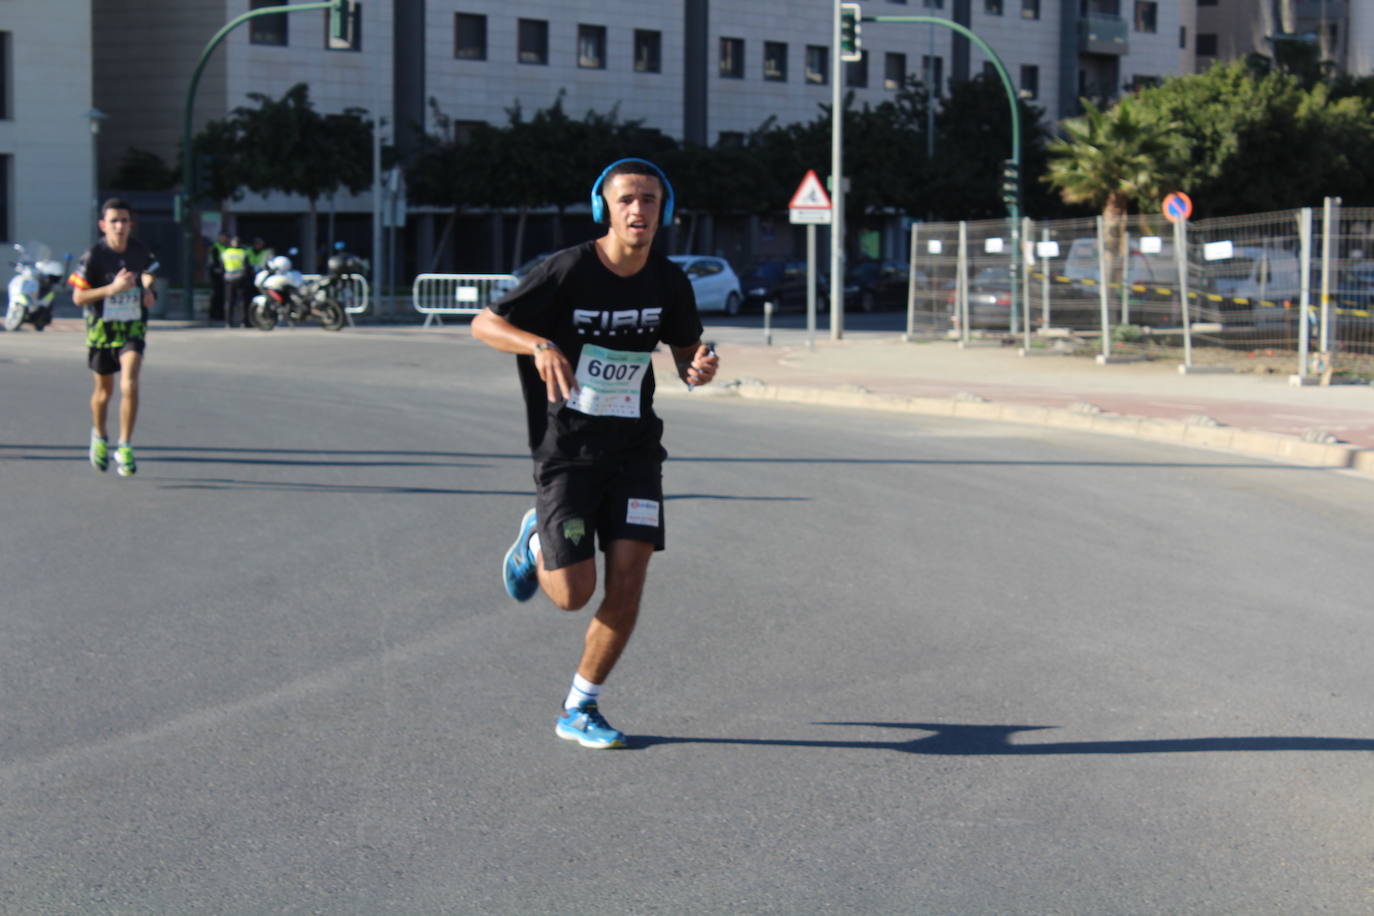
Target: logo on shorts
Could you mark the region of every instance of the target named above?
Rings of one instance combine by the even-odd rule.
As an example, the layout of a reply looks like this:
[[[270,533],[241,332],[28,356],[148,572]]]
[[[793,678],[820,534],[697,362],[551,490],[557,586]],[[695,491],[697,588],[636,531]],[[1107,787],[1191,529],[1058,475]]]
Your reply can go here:
[[[580,544],[581,539],[586,535],[586,528],[584,520],[580,518],[573,518],[565,521],[562,526],[562,530],[563,536],[575,546]]]

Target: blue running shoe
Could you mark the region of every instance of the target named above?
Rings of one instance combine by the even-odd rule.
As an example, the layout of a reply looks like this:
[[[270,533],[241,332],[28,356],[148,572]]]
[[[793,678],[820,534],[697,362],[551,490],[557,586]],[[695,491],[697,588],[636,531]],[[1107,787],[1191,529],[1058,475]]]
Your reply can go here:
[[[535,558],[528,549],[528,541],[535,528],[537,521],[535,508],[530,508],[522,519],[516,540],[507,552],[503,562],[503,580],[508,594],[517,601],[528,601],[538,590],[539,586]]]
[[[576,741],[584,747],[594,749],[609,749],[625,747],[625,735],[610,725],[600,713],[596,701],[584,700],[577,708],[568,710],[557,721],[555,734],[566,740]]]

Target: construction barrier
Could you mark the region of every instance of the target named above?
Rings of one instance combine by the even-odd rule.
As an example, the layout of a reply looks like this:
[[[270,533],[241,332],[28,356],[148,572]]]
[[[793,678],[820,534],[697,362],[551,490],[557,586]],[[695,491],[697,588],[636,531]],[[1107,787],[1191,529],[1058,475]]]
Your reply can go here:
[[[412,286],[412,302],[416,311],[426,315],[424,325],[441,324],[443,315],[475,315],[496,301],[507,291],[517,286],[518,278],[509,274],[437,274],[427,273],[416,276]]]

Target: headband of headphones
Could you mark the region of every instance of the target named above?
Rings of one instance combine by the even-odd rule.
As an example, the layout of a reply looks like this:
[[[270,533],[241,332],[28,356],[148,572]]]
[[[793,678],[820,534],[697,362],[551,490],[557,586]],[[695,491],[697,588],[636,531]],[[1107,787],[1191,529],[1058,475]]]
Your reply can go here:
[[[675,199],[673,188],[662,170],[651,162],[641,158],[631,157],[617,160],[605,168],[594,184],[591,193],[591,210],[594,221],[598,223],[607,222],[607,217],[604,198],[601,193],[603,184],[610,172],[618,166],[627,163],[640,163],[651,168],[660,180],[664,190],[664,199],[661,210],[660,226],[671,225],[673,216]]]

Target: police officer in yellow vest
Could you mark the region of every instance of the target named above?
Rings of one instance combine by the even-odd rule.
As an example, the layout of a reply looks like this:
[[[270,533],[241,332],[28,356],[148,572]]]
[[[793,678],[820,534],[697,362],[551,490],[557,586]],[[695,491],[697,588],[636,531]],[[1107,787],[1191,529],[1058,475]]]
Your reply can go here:
[[[251,248],[247,249],[246,259],[247,266],[242,279],[243,292],[245,307],[244,326],[252,326],[248,311],[251,307],[251,303],[256,291],[254,280],[259,271],[266,269],[268,260],[274,256],[275,252],[261,237],[255,237]]]
[[[224,271],[225,309],[225,325],[231,328],[247,324],[246,306],[249,299],[245,296],[243,280],[247,265],[248,251],[241,246],[239,238],[235,235],[227,246],[221,251],[221,259]]]

